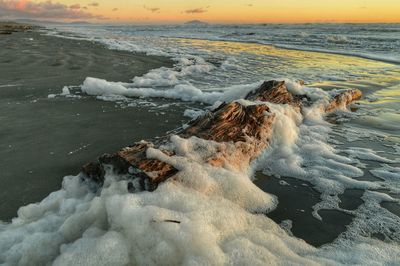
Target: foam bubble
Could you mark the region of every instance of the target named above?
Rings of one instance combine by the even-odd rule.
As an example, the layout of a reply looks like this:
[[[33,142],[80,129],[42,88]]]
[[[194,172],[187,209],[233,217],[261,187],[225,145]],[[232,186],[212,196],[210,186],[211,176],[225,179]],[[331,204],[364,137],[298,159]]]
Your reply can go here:
[[[203,114],[204,114],[204,111],[200,110],[186,109],[184,112],[184,116],[188,117],[192,119],[196,119],[197,118]]]
[[[397,161],[386,158],[376,154],[376,152],[371,149],[367,148],[354,147],[350,147],[349,149],[344,150],[344,152],[355,158],[357,158],[365,160],[369,160],[386,163],[393,163],[397,162]]]
[[[388,165],[384,164],[382,168],[370,170],[370,171],[374,176],[388,180],[399,181],[400,179],[400,167],[392,167]]]
[[[203,91],[190,84],[179,84],[170,89],[139,88],[131,87],[119,82],[110,82],[102,79],[87,77],[81,87],[83,92],[89,95],[100,96],[104,96],[119,95],[129,97],[141,97],[148,98],[155,97],[171,99],[178,99],[183,101],[198,102],[213,104],[218,101],[231,101],[238,98],[243,98],[247,93],[256,88],[259,83],[253,84],[231,86],[226,88],[212,89],[208,91]]]
[[[322,120],[321,104],[317,102],[315,105],[303,111],[303,114],[299,114],[294,108],[276,105],[268,104],[276,115],[276,121],[273,125],[273,132],[270,146],[259,160],[259,168],[266,174],[278,176],[287,176],[296,178],[311,182],[314,186],[321,194],[321,202],[314,206],[314,211],[313,215],[318,219],[322,219],[317,212],[321,209],[337,209],[339,202],[338,195],[343,193],[345,189],[375,189],[382,188],[382,185],[377,183],[357,180],[356,178],[364,175],[363,171],[356,166],[360,163],[357,159],[339,155],[339,151],[329,144],[329,135],[332,131],[332,126]],[[374,154],[374,158],[382,159],[383,158]],[[320,101],[324,102],[326,97],[321,97]]]
[[[62,190],[54,193],[40,203],[28,205],[19,211],[19,216],[11,224],[0,227],[0,262],[8,264],[48,264],[54,261],[55,265],[83,264],[88,265],[125,265],[129,263],[142,265],[157,264],[258,264],[279,263],[316,265],[321,264],[352,263],[394,263],[399,253],[398,248],[392,244],[373,240],[356,238],[349,242],[345,241],[319,249],[314,248],[287,233],[265,215],[253,213],[273,209],[277,203],[275,198],[257,188],[251,181],[251,171],[239,171],[234,167],[212,167],[204,162],[205,158],[222,144],[195,138],[185,139],[173,135],[171,148],[177,153],[170,158],[157,149],[148,149],[148,157],[162,160],[170,163],[180,171],[176,179],[161,184],[156,191],[131,194],[126,191],[127,182],[117,176],[107,173],[103,189],[96,194],[78,177],[65,177]],[[376,193],[370,195],[370,203],[391,199],[383,194]]]

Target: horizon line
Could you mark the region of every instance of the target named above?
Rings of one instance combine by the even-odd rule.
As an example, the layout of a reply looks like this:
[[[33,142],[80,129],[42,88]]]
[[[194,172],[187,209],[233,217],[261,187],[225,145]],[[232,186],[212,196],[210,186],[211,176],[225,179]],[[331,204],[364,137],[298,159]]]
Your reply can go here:
[[[119,25],[142,24],[162,24],[167,25],[186,24],[190,22],[198,22],[198,24],[223,25],[235,25],[239,24],[244,25],[252,25],[275,24],[400,24],[400,20],[391,22],[385,21],[325,21],[315,21],[293,22],[289,21],[285,22],[281,21],[269,22],[246,22],[236,21],[238,22],[230,21],[220,21],[197,20],[198,19],[183,21],[143,21],[139,20],[125,21],[103,21],[81,20],[58,20],[44,19],[22,18],[14,18],[10,19],[4,18],[0,18],[0,22],[9,22],[28,21],[41,23],[51,23],[70,24],[76,23],[102,25]]]

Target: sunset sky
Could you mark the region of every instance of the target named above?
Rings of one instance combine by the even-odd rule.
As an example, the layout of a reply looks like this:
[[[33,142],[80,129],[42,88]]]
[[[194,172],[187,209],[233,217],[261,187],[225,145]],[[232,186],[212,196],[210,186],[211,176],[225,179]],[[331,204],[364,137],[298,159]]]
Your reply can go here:
[[[126,23],[132,22],[139,23],[169,23],[182,22],[196,19],[210,22],[229,23],[261,23],[278,22],[282,23],[301,22],[400,22],[400,0],[232,0],[122,0],[93,0],[87,1],[65,0],[44,1],[26,0],[0,0],[0,19],[27,18],[55,20],[84,20],[105,23],[121,22]]]

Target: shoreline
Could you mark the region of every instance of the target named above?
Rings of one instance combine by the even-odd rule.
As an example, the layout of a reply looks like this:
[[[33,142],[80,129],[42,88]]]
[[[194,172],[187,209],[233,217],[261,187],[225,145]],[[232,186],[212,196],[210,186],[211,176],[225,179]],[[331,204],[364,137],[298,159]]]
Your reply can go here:
[[[258,41],[245,41],[241,40],[223,39],[225,38],[217,39],[207,39],[192,37],[165,37],[163,38],[177,39],[200,40],[204,41],[219,42],[228,42],[248,44],[256,44],[274,47],[274,48],[279,49],[285,50],[298,51],[314,53],[318,53],[351,57],[368,60],[376,62],[385,63],[398,66],[400,63],[400,59],[396,60],[397,59],[384,59],[374,55],[370,55],[366,54],[366,55],[354,53],[348,53],[339,51],[331,50],[317,49],[319,48],[313,49],[304,48],[296,47],[292,47],[282,44],[265,43]],[[61,36],[57,36],[61,38]]]
[[[172,66],[173,62],[169,58],[158,56],[150,56],[128,52],[111,50],[100,44],[87,41],[65,40],[57,37],[42,35],[41,31],[33,30],[0,36],[0,121],[3,125],[0,129],[0,161],[0,185],[3,189],[0,193],[0,220],[7,221],[16,216],[16,212],[21,206],[40,201],[50,193],[59,189],[63,177],[79,171],[81,165],[99,154],[121,148],[133,138],[154,137],[181,124],[183,109],[175,114],[168,114],[161,116],[155,113],[149,113],[145,107],[124,109],[117,108],[114,103],[99,101],[93,98],[87,99],[80,99],[59,97],[54,99],[48,99],[49,94],[59,94],[64,86],[80,85],[88,75],[114,81],[129,81],[135,76],[140,76],[155,68]],[[169,123],[164,122],[170,116]],[[144,122],[143,117],[149,118]]]
[[[284,44],[265,43],[265,42],[255,40],[253,41],[237,40],[226,38],[208,38],[187,37],[183,37],[163,36],[163,38],[170,39],[181,39],[205,41],[218,42],[227,42],[247,44],[256,44],[260,45],[273,47],[277,49],[292,51],[297,51],[315,53],[321,54],[336,55],[350,57],[388,64],[398,66],[400,65],[400,58],[398,59],[382,58],[378,55],[353,52],[349,52],[336,50],[332,50],[317,48],[310,48],[296,47]],[[56,35],[55,37],[63,38],[68,39],[68,36]],[[77,35],[75,36],[85,41],[85,37]],[[383,24],[381,23],[374,23],[377,24]],[[398,23],[392,23],[395,24],[400,24]],[[341,22],[337,24],[342,24]],[[45,26],[46,28],[49,26]]]

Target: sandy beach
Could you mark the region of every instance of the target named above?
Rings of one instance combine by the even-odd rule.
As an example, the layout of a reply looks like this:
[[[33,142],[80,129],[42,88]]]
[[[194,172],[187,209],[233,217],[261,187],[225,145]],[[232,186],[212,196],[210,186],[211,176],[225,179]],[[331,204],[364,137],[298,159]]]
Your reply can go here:
[[[21,206],[41,200],[47,195],[60,187],[63,176],[79,172],[82,165],[105,152],[111,152],[124,146],[132,140],[156,136],[181,125],[180,111],[160,116],[156,113],[148,112],[147,108],[129,108],[124,110],[115,107],[114,103],[103,102],[92,99],[81,100],[70,98],[49,99],[47,95],[60,93],[64,85],[79,85],[89,76],[107,79],[113,81],[129,81],[132,77],[141,75],[154,68],[173,65],[171,61],[164,57],[148,56],[126,52],[110,50],[101,45],[86,41],[79,41],[48,36],[39,30],[26,32],[18,32],[8,35],[0,35],[0,121],[1,125],[0,132],[0,187],[5,188],[0,191],[0,219],[6,221],[16,216],[16,211]],[[143,119],[144,114],[148,119]]]

